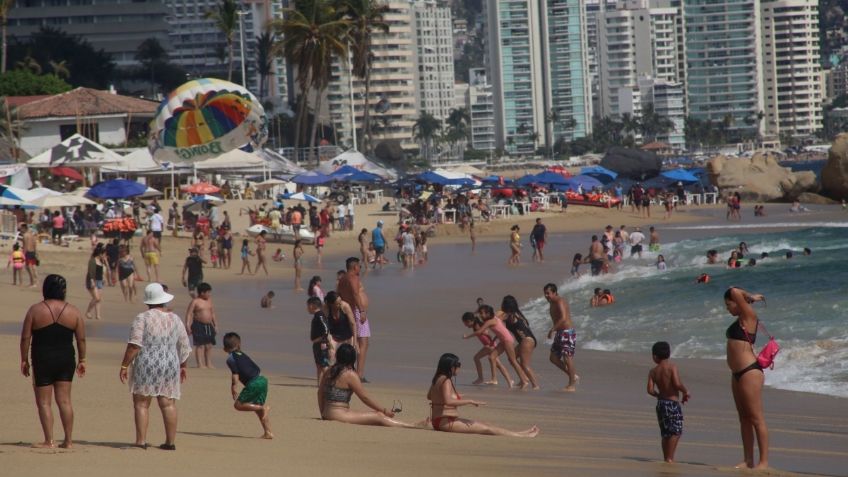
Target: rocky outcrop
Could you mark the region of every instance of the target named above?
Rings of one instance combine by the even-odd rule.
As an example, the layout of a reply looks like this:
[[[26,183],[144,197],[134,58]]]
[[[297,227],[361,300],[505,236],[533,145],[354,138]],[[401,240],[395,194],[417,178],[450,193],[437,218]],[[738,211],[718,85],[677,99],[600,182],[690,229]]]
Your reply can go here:
[[[848,133],[841,133],[835,139],[829,151],[827,162],[821,173],[822,187],[823,194],[835,200],[840,200],[848,198]]]
[[[724,192],[739,192],[743,200],[759,202],[786,200],[794,200],[804,192],[815,192],[818,188],[815,173],[810,171],[792,172],[789,168],[781,166],[773,154],[757,152],[751,158],[742,158],[718,156],[710,160],[707,164],[707,170],[712,184],[716,185]]]
[[[636,180],[645,180],[659,175],[662,167],[662,161],[655,153],[621,147],[610,147],[599,165],[613,171],[621,176]]]
[[[821,195],[814,193],[808,192],[804,192],[798,196],[796,200],[803,204],[828,205],[837,203],[837,201]]]

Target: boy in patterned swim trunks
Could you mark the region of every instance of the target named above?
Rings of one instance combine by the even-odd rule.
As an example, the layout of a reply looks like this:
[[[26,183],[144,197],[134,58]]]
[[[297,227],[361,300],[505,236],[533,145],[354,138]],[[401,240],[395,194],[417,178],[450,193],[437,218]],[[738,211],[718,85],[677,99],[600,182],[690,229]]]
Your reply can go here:
[[[677,367],[668,360],[671,354],[670,345],[666,342],[656,342],[652,348],[653,361],[657,364],[649,373],[647,387],[648,394],[657,398],[656,412],[662,440],[662,446],[664,461],[670,463],[674,461],[674,454],[681,434],[683,430],[683,417],[681,403],[685,404],[691,397],[687,389],[680,379]],[[682,402],[679,398],[682,393]]]
[[[231,390],[235,409],[241,411],[255,412],[260,420],[264,432],[261,438],[270,439],[274,437],[270,428],[270,406],[265,404],[268,390],[267,378],[260,375],[260,369],[240,348],[240,336],[233,332],[227,332],[223,339],[224,352],[229,353],[226,363],[232,373],[232,381]],[[236,390],[240,381],[244,386],[240,393]]]

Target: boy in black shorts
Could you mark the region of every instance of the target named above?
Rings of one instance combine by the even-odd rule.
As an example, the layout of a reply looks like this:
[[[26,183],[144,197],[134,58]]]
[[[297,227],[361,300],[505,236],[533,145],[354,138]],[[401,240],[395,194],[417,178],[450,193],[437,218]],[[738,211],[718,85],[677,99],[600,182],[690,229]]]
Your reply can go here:
[[[649,373],[647,387],[648,394],[657,398],[656,412],[661,434],[663,455],[665,462],[672,463],[677,445],[683,430],[683,417],[681,404],[685,404],[691,397],[686,387],[680,379],[677,367],[669,360],[671,352],[670,345],[666,342],[656,342],[652,348],[652,354],[653,360],[656,365]]]
[[[270,429],[270,407],[266,403],[268,387],[267,379],[260,375],[260,368],[240,349],[240,336],[233,332],[227,332],[223,339],[224,352],[229,353],[226,363],[232,373],[232,383],[231,390],[235,409],[240,411],[255,412],[259,418],[264,431],[261,437],[265,439],[270,439],[274,437]],[[244,386],[240,393],[236,391],[239,381]]]
[[[318,296],[312,296],[307,301],[307,311],[313,315],[311,326],[310,338],[312,343],[313,356],[316,366],[317,380],[319,385],[323,374],[330,367],[330,343],[328,323],[323,311],[322,301]]]

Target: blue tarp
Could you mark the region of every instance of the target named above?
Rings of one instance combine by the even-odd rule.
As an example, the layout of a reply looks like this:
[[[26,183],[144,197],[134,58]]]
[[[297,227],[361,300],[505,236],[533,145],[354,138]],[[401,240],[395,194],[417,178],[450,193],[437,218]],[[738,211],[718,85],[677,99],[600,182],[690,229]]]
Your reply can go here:
[[[314,171],[310,171],[304,173],[298,174],[292,177],[291,181],[297,184],[310,185],[315,185],[328,183],[333,181],[332,177]]]
[[[662,172],[661,175],[672,180],[681,182],[686,183],[694,183],[699,181],[699,178],[691,172],[681,168],[677,169]]]
[[[565,185],[566,186],[560,190],[564,190],[570,188],[574,191],[578,191],[578,187],[582,186],[584,192],[587,192],[591,190],[596,187],[602,187],[603,185],[599,180],[593,177],[584,175],[579,175],[568,179]]]
[[[548,185],[563,185],[568,183],[569,179],[558,173],[547,171],[545,171],[540,173],[535,176],[535,183],[539,184]]]
[[[134,181],[123,179],[115,179],[102,182],[96,184],[90,188],[86,195],[100,199],[123,199],[138,196],[144,194],[147,189],[146,185]]]
[[[333,179],[344,182],[378,182],[382,180],[382,178],[375,174],[360,170],[352,166],[346,165],[329,174]]]
[[[613,171],[601,166],[592,166],[588,167],[581,168],[581,175],[594,177],[600,181],[605,184],[611,182],[617,178],[618,174]]]

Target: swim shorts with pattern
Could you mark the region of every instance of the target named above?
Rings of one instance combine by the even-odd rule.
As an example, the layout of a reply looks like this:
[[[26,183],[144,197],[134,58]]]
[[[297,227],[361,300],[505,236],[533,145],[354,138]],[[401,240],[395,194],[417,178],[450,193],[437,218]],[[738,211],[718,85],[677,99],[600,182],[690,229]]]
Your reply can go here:
[[[668,438],[677,435],[681,435],[683,430],[683,417],[681,404],[677,401],[662,399],[658,399],[656,407],[656,412],[662,438]]]
[[[572,328],[570,329],[557,330],[551,347],[551,352],[555,353],[561,360],[564,357],[573,357],[575,352],[576,340],[576,331]]]

